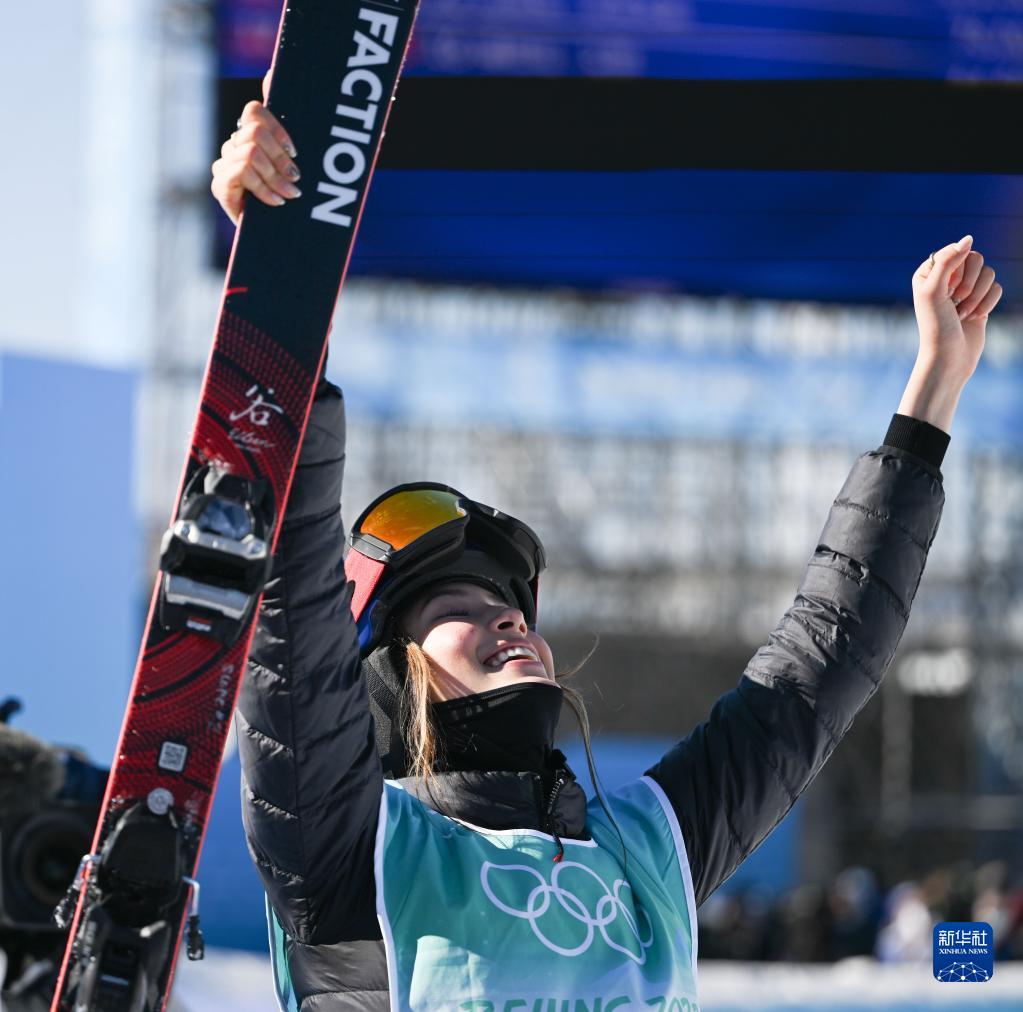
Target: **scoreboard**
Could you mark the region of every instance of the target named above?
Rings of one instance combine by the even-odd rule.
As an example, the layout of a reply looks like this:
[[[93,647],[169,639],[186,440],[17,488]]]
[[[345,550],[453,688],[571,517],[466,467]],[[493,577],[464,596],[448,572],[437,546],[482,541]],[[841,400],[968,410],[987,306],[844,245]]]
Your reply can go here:
[[[420,12],[406,70],[410,75],[581,76],[719,79],[906,78],[950,80],[1023,80],[1023,7],[1000,0],[813,0],[542,0],[519,0],[511,5],[485,0],[431,0]],[[219,0],[218,37],[222,76],[261,77],[272,52],[280,9],[279,0]]]
[[[1013,126],[1023,105],[1023,3],[1011,0],[699,0],[429,0],[421,5],[405,75],[351,267],[354,274],[455,283],[678,291],[702,295],[901,304],[912,269],[926,252],[969,232],[999,270],[1006,292],[1004,311],[1019,309],[1023,291],[1023,158]],[[245,100],[256,97],[276,39],[280,0],[218,0],[219,109],[216,148],[230,131]],[[234,230],[219,211],[216,259],[225,262]]]

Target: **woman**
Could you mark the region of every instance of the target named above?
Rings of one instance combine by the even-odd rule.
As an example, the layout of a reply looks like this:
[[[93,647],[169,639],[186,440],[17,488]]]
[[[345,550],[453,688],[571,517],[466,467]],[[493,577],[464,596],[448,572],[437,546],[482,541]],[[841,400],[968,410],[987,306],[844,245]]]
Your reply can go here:
[[[697,1008],[695,910],[768,834],[815,775],[878,684],[898,645],[943,508],[941,464],[958,398],[982,353],[987,317],[1002,292],[967,236],[928,257],[912,278],[920,341],[918,359],[882,447],[859,457],[833,506],[792,607],[709,717],[635,783],[588,804],[552,740],[563,697],[549,647],[535,630],[536,580],[545,562],[539,541],[524,525],[441,487],[403,487],[381,496],[357,521],[344,574],[339,505],[345,448],[341,392],[324,381],[318,390],[238,710],[246,832],[267,892],[276,981],[282,1008],[310,1010],[404,1008],[560,1012],[564,1009]],[[213,192],[235,222],[246,194],[275,205],[297,195],[294,149],[281,125],[258,103],[250,103],[214,167]]]

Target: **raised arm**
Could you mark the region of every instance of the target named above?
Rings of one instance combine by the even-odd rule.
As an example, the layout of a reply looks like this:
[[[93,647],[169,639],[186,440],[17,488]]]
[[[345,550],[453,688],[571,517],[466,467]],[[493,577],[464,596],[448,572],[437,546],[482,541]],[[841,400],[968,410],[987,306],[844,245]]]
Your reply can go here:
[[[882,447],[859,457],[837,497],[791,607],[749,663],[737,688],[718,701],[708,718],[648,771],[670,798],[682,828],[699,904],[708,897],[768,835],[815,776],[881,681],[899,644],[940,518],[944,500],[940,468],[958,399],[982,353],[987,319],[1002,293],[968,237],[929,256],[914,275],[912,287],[921,340],[917,362]]]
[[[340,507],[345,450],[345,421],[341,392],[322,378],[318,385],[263,602],[237,712],[244,821],[249,848],[277,917],[293,941],[314,944],[380,937],[375,912],[373,849],[383,783],[343,566],[344,535]],[[213,192],[235,221],[248,192],[270,204],[267,164],[286,168],[284,147],[291,142],[271,114],[255,102],[246,107],[234,142],[229,141],[214,168]],[[270,186],[284,185],[271,176]]]

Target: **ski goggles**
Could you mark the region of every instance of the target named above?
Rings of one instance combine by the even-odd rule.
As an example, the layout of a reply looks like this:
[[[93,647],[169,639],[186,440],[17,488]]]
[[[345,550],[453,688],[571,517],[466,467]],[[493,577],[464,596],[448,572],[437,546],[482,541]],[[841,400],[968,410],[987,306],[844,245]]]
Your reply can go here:
[[[351,529],[345,567],[347,579],[354,583],[352,609],[359,631],[360,649],[364,656],[378,644],[387,620],[399,606],[428,585],[443,580],[469,580],[494,589],[523,612],[530,627],[535,626],[539,574],[547,565],[541,541],[527,525],[493,508],[474,501],[447,485],[423,482],[396,486],[373,501],[362,513]]]

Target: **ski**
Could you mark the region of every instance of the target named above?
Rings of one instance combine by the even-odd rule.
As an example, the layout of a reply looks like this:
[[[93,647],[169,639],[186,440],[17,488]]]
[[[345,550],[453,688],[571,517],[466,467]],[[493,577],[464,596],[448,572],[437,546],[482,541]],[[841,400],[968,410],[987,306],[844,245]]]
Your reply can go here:
[[[190,958],[202,958],[197,867],[210,806],[259,606],[327,344],[327,337],[415,18],[417,0],[287,0],[279,28],[267,103],[293,139],[304,169],[303,195],[277,208],[248,199],[234,243],[196,421],[170,528],[162,541],[160,566],[137,667],[93,843],[56,918],[71,929],[51,1012],[160,1012],[166,1007],[182,935]]]

